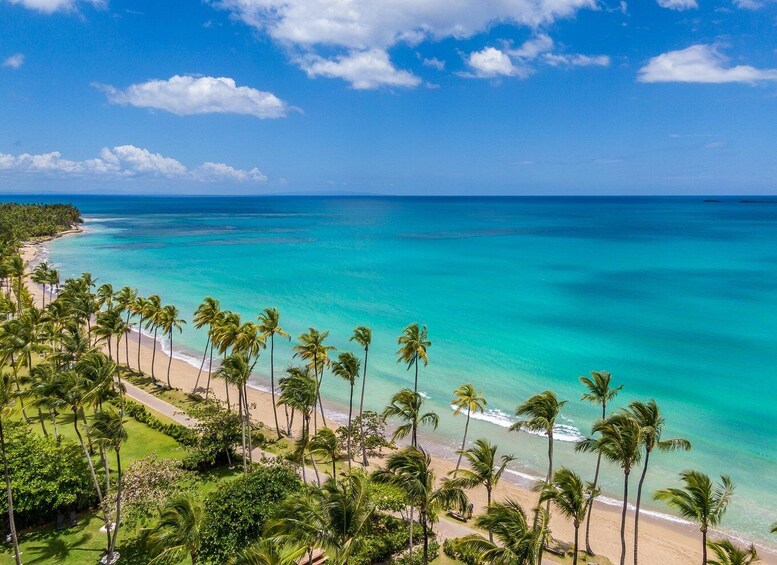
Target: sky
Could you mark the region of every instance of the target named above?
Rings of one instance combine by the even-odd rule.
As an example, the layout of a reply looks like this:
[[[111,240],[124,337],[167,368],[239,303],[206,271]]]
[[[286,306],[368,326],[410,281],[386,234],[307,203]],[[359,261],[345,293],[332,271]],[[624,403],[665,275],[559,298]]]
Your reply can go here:
[[[0,193],[193,194],[463,194],[467,195],[690,194],[772,194],[777,192],[777,0],[0,0]]]

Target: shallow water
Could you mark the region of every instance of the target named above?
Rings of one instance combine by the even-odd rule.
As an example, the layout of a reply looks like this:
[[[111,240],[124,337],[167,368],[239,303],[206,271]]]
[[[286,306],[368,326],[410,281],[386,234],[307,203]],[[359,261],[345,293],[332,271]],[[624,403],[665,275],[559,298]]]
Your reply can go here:
[[[50,259],[67,277],[89,270],[102,282],[136,287],[144,294],[157,293],[180,308],[187,318],[205,295],[219,298],[223,306],[252,318],[266,305],[280,308],[283,325],[295,338],[309,326],[331,331],[331,344],[342,350],[356,350],[348,340],[354,325],[371,325],[375,338],[370,354],[368,407],[380,410],[398,387],[412,385],[412,375],[395,362],[396,338],[406,324],[417,321],[428,325],[431,342],[429,366],[421,369],[420,387],[442,419],[437,438],[441,446],[453,449],[460,440],[464,418],[453,418],[449,407],[454,387],[472,381],[488,397],[488,413],[471,424],[471,439],[486,436],[517,456],[515,472],[544,475],[546,438],[506,432],[516,405],[530,395],[551,388],[570,403],[564,409],[556,452],[559,463],[592,475],[593,458],[573,454],[573,442],[588,431],[598,409],[578,401],[582,391],[577,377],[595,369],[608,369],[625,388],[615,405],[655,397],[668,420],[665,437],[684,436],[693,442],[693,452],[653,456],[646,490],[673,485],[677,472],[693,466],[714,475],[728,472],[739,486],[725,523],[736,532],[768,543],[768,525],[777,520],[777,251],[777,204],[741,202],[739,198],[707,203],[701,198],[118,198],[71,197],[87,219],[87,235],[60,239],[50,243]],[[188,326],[178,342],[196,357],[206,338]],[[327,374],[324,394],[341,403],[347,398],[347,386]],[[291,343],[276,343],[276,368],[293,363]],[[608,467],[604,477],[607,493],[618,497],[620,470]]]

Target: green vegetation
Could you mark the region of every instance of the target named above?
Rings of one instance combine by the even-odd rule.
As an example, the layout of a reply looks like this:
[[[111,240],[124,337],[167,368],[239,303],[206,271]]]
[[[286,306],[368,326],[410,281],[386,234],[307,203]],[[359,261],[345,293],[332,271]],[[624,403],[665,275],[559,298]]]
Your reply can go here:
[[[70,204],[28,204],[2,203],[0,207],[0,243],[6,246],[14,246],[38,238],[52,237],[65,230],[82,222],[79,210]]]

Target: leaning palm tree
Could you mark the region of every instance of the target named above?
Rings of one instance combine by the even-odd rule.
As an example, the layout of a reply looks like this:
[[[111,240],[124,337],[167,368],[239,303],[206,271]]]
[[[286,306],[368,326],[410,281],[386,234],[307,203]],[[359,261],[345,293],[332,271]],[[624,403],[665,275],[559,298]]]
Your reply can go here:
[[[541,432],[547,435],[548,441],[548,469],[546,479],[547,484],[551,481],[553,470],[553,450],[555,421],[566,401],[560,401],[552,391],[549,390],[533,396],[515,409],[516,416],[527,416],[529,419],[516,421],[510,428],[511,431],[524,430],[535,432]]]
[[[563,468],[555,472],[550,483],[537,483],[534,489],[540,493],[540,503],[549,501],[559,510],[562,515],[572,520],[574,528],[574,544],[573,565],[577,565],[578,561],[579,540],[578,539],[580,526],[584,519],[588,509],[588,489],[580,477],[569,469]]]
[[[391,402],[383,411],[383,419],[396,418],[405,423],[397,427],[391,440],[403,439],[409,435],[411,439],[411,447],[418,447],[417,433],[419,425],[429,425],[435,430],[439,423],[439,417],[435,412],[421,413],[423,399],[421,395],[406,388],[399,391],[392,397]]]
[[[720,524],[733,494],[735,486],[728,475],[722,475],[720,484],[715,485],[707,474],[692,470],[682,472],[680,476],[685,488],[669,488],[656,491],[653,499],[663,501],[678,511],[682,517],[693,521],[699,525],[702,536],[702,565],[707,564],[707,535],[709,527],[714,527]]]
[[[472,413],[483,412],[485,406],[487,402],[480,392],[475,390],[474,386],[470,384],[462,384],[454,393],[455,396],[452,405],[455,408],[454,415],[457,415],[466,409],[466,421],[462,443],[457,462],[456,471],[460,467],[462,456],[466,446],[466,442],[470,420]]]
[[[364,401],[366,384],[368,355],[372,339],[372,332],[371,328],[364,326],[357,326],[354,330],[354,332],[349,341],[355,341],[364,349],[364,357],[362,379],[361,396],[359,410],[360,434],[362,449],[362,463],[366,468],[369,464],[367,454],[367,443],[365,440],[363,416]]]
[[[200,329],[205,326],[208,326],[207,338],[202,360],[192,393],[197,391],[201,374],[210,348],[211,354],[211,365],[212,363],[212,333],[213,323],[218,317],[220,310],[220,302],[209,296],[204,298],[202,302],[197,308],[194,313],[193,322],[195,328]],[[209,364],[208,374],[210,379],[211,368]]]
[[[487,509],[485,514],[477,517],[475,524],[497,538],[497,543],[478,534],[469,535],[457,541],[455,545],[458,550],[477,554],[479,563],[498,565],[540,565],[543,545],[548,535],[548,513],[542,508],[535,509],[533,524],[529,523],[525,512],[519,503],[512,499],[495,503]]]
[[[470,449],[459,451],[469,462],[470,469],[457,469],[451,472],[453,478],[450,483],[468,489],[481,485],[485,487],[487,494],[487,507],[491,507],[492,499],[492,494],[506,468],[507,464],[515,459],[513,455],[503,455],[498,459],[496,455],[497,446],[484,439],[478,439]]]
[[[720,540],[716,541],[707,541],[708,548],[712,550],[716,557],[707,561],[707,565],[751,565],[760,562],[756,549],[752,544],[747,548],[741,548],[736,546],[729,540]]]
[[[106,563],[113,563],[115,559],[114,554],[116,546],[118,533],[121,523],[121,502],[123,482],[123,476],[121,464],[121,444],[127,440],[127,433],[124,427],[124,421],[120,413],[110,409],[97,412],[89,431],[95,444],[105,449],[112,449],[115,453],[117,468],[117,488],[113,536],[109,544]]]
[[[689,451],[692,445],[688,440],[680,438],[668,439],[661,439],[665,421],[655,400],[651,400],[646,403],[637,401],[630,404],[629,409],[642,427],[643,444],[645,449],[643,467],[638,486],[636,501],[634,536],[634,565],[638,564],[639,521],[642,490],[648,467],[650,455],[653,450],[668,452],[679,450]]]
[[[271,538],[265,538],[243,549],[227,563],[230,565],[297,565],[308,549],[304,544],[291,542],[282,544]]]
[[[321,412],[323,425],[326,426],[326,422],[320,392],[325,367],[329,365],[329,351],[335,351],[336,347],[324,345],[324,342],[329,335],[328,331],[320,332],[314,328],[310,327],[307,332],[300,335],[298,345],[294,346],[295,356],[298,356],[307,361],[309,365],[313,368],[314,374],[317,380],[317,402]],[[314,421],[314,430],[318,431],[317,416],[317,412],[314,411],[313,417]]]
[[[130,308],[133,314],[138,317],[137,332],[138,337],[137,354],[137,369],[139,373],[142,373],[141,358],[141,352],[142,336],[144,324],[148,311],[148,299],[138,295],[130,305]]]
[[[360,361],[355,355],[349,352],[343,352],[338,356],[338,360],[332,363],[332,373],[337,376],[348,382],[350,390],[348,419],[347,436],[348,469],[351,470],[353,457],[351,448],[352,440],[352,424],[353,402],[353,395],[355,383],[359,376],[360,368]]]
[[[274,377],[274,336],[291,338],[289,334],[280,327],[279,318],[280,316],[277,308],[265,308],[258,317],[259,321],[259,330],[265,340],[269,337],[270,341],[270,358],[271,380],[271,392],[273,404],[273,413],[278,439],[282,438],[281,430],[279,425],[277,412],[275,382]],[[288,412],[286,412],[287,426],[288,424]]]
[[[581,400],[590,402],[590,403],[601,406],[601,419],[604,420],[607,415],[607,405],[622,389],[624,385],[612,386],[611,382],[612,378],[610,372],[603,371],[591,371],[591,378],[583,376],[579,377],[580,382],[587,388],[588,392],[582,395]],[[595,500],[595,496],[591,496],[586,521],[585,541],[587,554],[593,557],[594,553],[590,545],[590,528],[593,504]],[[600,471],[602,455],[598,452],[594,479],[592,484],[593,492],[596,492]]]
[[[155,374],[155,355],[157,347],[157,340],[159,325],[159,318],[163,309],[159,295],[152,295],[145,299],[143,316],[146,320],[146,329],[153,329],[153,344],[152,351],[151,374],[153,380],[156,381]]]
[[[202,539],[202,530],[205,519],[203,506],[200,500],[192,495],[179,495],[169,500],[162,509],[159,517],[153,527],[143,530],[141,534],[141,539],[151,553],[157,555],[148,564],[178,563],[188,556],[192,564],[196,565]]]
[[[341,449],[339,439],[331,429],[327,428],[322,428],[310,439],[309,448],[310,453],[314,456],[322,456],[330,462],[332,467],[331,477],[336,483],[337,479],[337,474],[336,463],[340,456]]]
[[[35,268],[30,275],[30,280],[33,282],[42,286],[42,303],[41,308],[45,308],[46,302],[46,286],[49,280],[49,268],[46,262],[40,262]]]
[[[407,326],[397,341],[399,348],[397,352],[398,357],[397,363],[407,363],[407,370],[413,367],[415,371],[414,378],[414,392],[418,392],[418,363],[422,361],[425,367],[428,363],[428,348],[433,344],[428,339],[428,334],[426,326],[419,326],[418,322]]]
[[[612,415],[605,420],[601,420],[593,425],[593,434],[599,434],[594,438],[587,438],[577,444],[576,451],[601,453],[604,458],[620,466],[624,474],[624,484],[620,531],[621,545],[620,565],[624,565],[626,553],[625,528],[628,500],[628,490],[630,473],[634,465],[639,463],[641,457],[642,435],[642,429],[639,423],[630,413],[621,412]]]
[[[118,291],[115,296],[116,307],[120,313],[127,314],[124,322],[126,329],[125,333],[129,333],[131,330],[131,326],[130,321],[133,314],[132,306],[137,296],[137,290],[125,286]],[[129,340],[125,337],[125,355],[127,366],[130,367],[129,352]],[[118,361],[118,350],[117,352],[117,363]]]
[[[170,380],[170,374],[173,355],[173,340],[174,330],[178,330],[181,334],[183,330],[183,326],[187,321],[180,317],[178,308],[172,305],[166,305],[160,312],[158,318],[158,325],[168,337],[169,341],[170,352],[168,358],[168,362],[166,379],[168,388],[172,388]]]
[[[6,495],[10,536],[14,552],[16,565],[22,564],[15,524],[13,494],[8,465],[5,439],[3,423],[7,413],[14,406],[15,396],[11,376],[3,371],[0,375],[0,452],[2,455],[3,469],[6,488]]]

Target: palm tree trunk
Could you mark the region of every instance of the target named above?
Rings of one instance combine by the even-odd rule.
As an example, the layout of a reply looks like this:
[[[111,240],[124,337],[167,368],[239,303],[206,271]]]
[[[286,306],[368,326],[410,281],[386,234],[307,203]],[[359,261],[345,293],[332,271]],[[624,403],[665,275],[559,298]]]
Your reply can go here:
[[[246,437],[245,422],[243,413],[242,390],[239,386],[238,389],[239,418],[241,423],[242,443],[242,451],[243,469],[245,474],[247,474],[248,468],[247,469],[246,448]]]
[[[703,544],[702,553],[702,565],[706,565],[707,563],[707,532],[706,528],[705,528],[701,530],[702,532],[702,546]]]
[[[142,330],[142,326],[144,319],[141,315],[137,329],[138,337],[137,356],[138,372],[142,374],[141,361],[141,348]]]
[[[4,432],[1,417],[0,419],[0,449],[2,453],[3,466],[6,485],[6,489],[8,512],[10,534],[13,547],[16,565],[22,565],[20,554],[19,547],[14,518],[13,497],[7,460]]]
[[[414,508],[411,504],[410,508],[409,519],[409,551],[410,563],[413,563],[413,524]]]
[[[589,503],[586,519],[586,531],[585,535],[586,549],[586,553],[590,556],[595,555],[590,546],[590,530],[591,518],[595,497],[592,496]],[[600,470],[601,460],[602,457],[601,452],[598,453],[592,491],[594,493],[598,483],[598,479]],[[602,403],[602,420],[606,419],[606,399]]]
[[[155,326],[153,340],[152,356],[152,360],[151,375],[153,380],[156,381],[155,376],[155,354],[157,346],[157,339],[158,327]]]
[[[414,364],[415,368],[414,387],[414,391],[417,395],[418,391],[418,356],[416,353]]]
[[[320,394],[321,385],[323,380],[324,372],[324,366],[322,365],[320,372],[320,377],[318,378],[317,391],[318,402],[322,417],[322,425],[327,428],[327,424],[325,416],[323,407],[322,398]]]
[[[314,430],[314,434],[318,432],[317,415],[316,404],[318,403],[319,397],[319,384],[318,375],[317,360],[317,356],[314,352],[314,377],[316,380],[316,398],[313,405],[313,416]]]
[[[428,544],[428,527],[427,520],[425,514],[421,514],[420,519],[422,527],[423,533],[423,564],[426,565],[429,563]]]
[[[638,552],[639,530],[639,521],[641,497],[642,490],[647,471],[651,449],[646,449],[645,459],[638,487],[636,502],[635,515],[634,538],[634,565],[638,565]]]
[[[122,481],[122,472],[120,454],[120,449],[115,449],[117,464],[117,488],[116,511],[113,538],[109,554],[112,555],[116,547],[119,528],[121,521],[121,511]]]
[[[173,331],[171,330],[169,335],[170,343],[170,351],[168,359],[167,376],[167,385],[169,389],[173,389],[170,382],[170,373],[173,356]]]
[[[579,525],[575,525],[574,542],[574,548],[573,565],[577,565],[578,561],[578,551],[579,539],[578,541],[579,535]]]
[[[552,479],[553,469],[553,447],[554,440],[552,428],[548,434],[548,458],[549,462],[547,478],[546,479],[546,483],[550,484]]]
[[[468,426],[470,421],[471,411],[471,407],[468,406],[467,416],[462,444],[457,463],[455,471],[459,470],[464,450],[466,445],[466,441],[468,430]]]
[[[54,431],[54,435],[57,439],[59,436],[56,418],[57,418],[57,414],[58,415],[56,411],[51,411],[50,414]]]
[[[108,358],[112,361],[113,361],[112,352],[111,340],[111,336],[109,335],[106,340],[107,345],[108,349]]]
[[[209,396],[212,371],[213,351],[213,345],[211,341],[209,361],[208,377],[206,387],[206,395],[205,399],[207,403],[207,401]]]
[[[364,431],[363,412],[367,370],[368,354],[368,348],[365,347],[364,365],[363,369],[362,386],[360,404],[359,412],[360,428],[360,436],[362,444],[362,448],[363,466],[367,467],[369,463],[367,456],[366,445],[366,439],[364,435]]]
[[[625,530],[627,510],[628,500],[628,493],[629,471],[624,471],[624,490],[623,497],[624,497],[622,509],[620,532],[621,544],[621,550],[620,565],[625,565],[626,546],[625,535]]]
[[[194,387],[192,391],[193,393],[197,390],[201,374],[202,373],[207,356],[210,343],[210,333],[209,331],[207,338],[205,349],[203,355],[202,361],[198,373]]]
[[[352,467],[352,453],[351,449],[352,433],[352,420],[353,398],[354,385],[351,381],[350,390],[349,410],[348,419],[348,432],[347,441],[348,463],[349,474]]]
[[[44,436],[47,437],[49,435],[45,426],[45,424],[42,412],[40,407],[38,406],[37,408],[39,420],[41,425]]]
[[[270,359],[271,369],[271,392],[274,418],[277,436],[279,440],[283,437],[282,436],[279,424],[277,412],[276,397],[275,389],[274,372],[274,333],[270,333],[271,341],[271,355]]]
[[[252,432],[251,422],[250,411],[247,394],[247,386],[244,382],[243,387],[243,399],[245,407],[245,415],[247,430],[248,457],[250,466],[253,464],[252,453],[253,449],[252,444]]]
[[[302,440],[301,463],[301,468],[303,483],[307,484],[305,464],[305,455],[307,447],[307,435],[308,433],[307,428],[309,425],[309,416],[305,416],[303,419],[302,430]]]
[[[126,321],[127,331],[124,336],[125,350],[125,354],[127,365],[127,367],[131,369],[129,355],[129,331],[131,330],[130,321],[131,313],[128,309]]]

